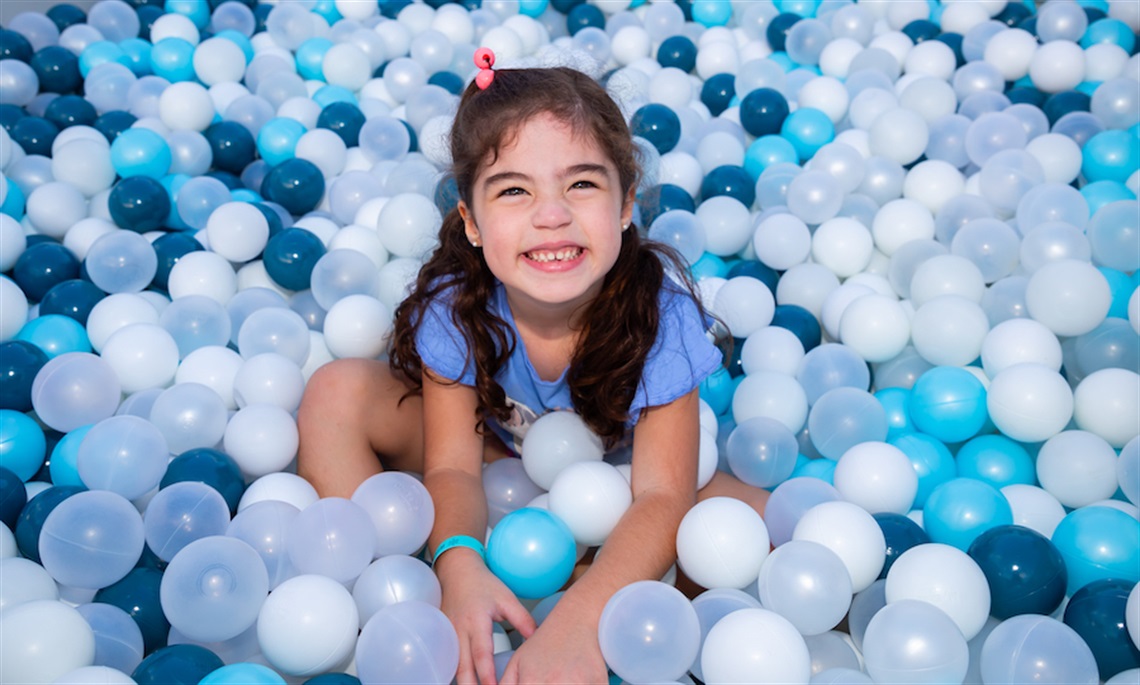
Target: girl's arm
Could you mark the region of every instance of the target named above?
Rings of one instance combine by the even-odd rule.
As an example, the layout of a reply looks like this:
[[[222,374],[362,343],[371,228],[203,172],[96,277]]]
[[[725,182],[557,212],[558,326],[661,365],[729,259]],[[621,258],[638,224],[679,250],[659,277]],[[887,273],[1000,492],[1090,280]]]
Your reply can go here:
[[[435,522],[427,545],[433,551],[448,537],[466,534],[482,542],[486,535],[487,510],[482,481],[484,439],[476,431],[476,393],[471,387],[442,382],[425,371],[423,384],[424,448],[424,483],[435,503]],[[434,567],[443,589],[442,609],[452,621],[460,640],[460,661],[456,679],[459,684],[495,682],[492,640],[492,621],[508,620],[525,635],[533,633],[534,621],[510,591],[492,575],[476,552],[466,547],[455,547],[439,558]]]
[[[699,405],[697,389],[669,404],[648,409],[634,429],[632,476],[633,502],[595,557],[592,566],[564,594],[534,637],[522,645],[507,668],[503,683],[562,682],[606,682],[606,670],[598,641],[598,623],[606,602],[619,589],[638,580],[661,578],[675,560],[676,533],[683,515],[695,504],[699,440]]]

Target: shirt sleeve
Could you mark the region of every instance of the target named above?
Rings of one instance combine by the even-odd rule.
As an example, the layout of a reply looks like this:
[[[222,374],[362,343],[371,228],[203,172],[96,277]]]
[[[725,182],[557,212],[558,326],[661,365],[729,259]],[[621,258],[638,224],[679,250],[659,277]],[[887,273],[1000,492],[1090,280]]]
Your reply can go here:
[[[631,422],[635,424],[641,409],[667,404],[690,392],[721,365],[723,356],[707,335],[712,323],[703,320],[693,299],[675,284],[667,283],[663,288],[661,311],[657,339],[646,360],[639,388],[630,407]]]
[[[442,377],[466,385],[475,385],[474,366],[469,362],[467,344],[462,333],[452,321],[448,304],[450,291],[431,302],[425,310],[416,335],[416,348],[423,365]]]

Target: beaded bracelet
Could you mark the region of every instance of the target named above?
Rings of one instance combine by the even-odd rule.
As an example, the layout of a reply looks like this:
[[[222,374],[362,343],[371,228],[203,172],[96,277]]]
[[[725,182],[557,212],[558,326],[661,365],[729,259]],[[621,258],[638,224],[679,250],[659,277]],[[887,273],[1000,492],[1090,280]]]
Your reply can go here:
[[[473,537],[466,535],[456,535],[447,538],[439,544],[435,551],[432,564],[437,563],[442,554],[451,549],[458,547],[463,547],[474,550],[480,557],[481,559],[485,559],[485,553],[483,544]]]

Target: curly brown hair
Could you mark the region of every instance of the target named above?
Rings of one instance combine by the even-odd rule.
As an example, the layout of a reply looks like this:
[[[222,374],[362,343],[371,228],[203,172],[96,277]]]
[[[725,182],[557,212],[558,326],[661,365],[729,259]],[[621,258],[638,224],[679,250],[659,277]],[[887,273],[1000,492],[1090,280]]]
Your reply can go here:
[[[605,278],[600,294],[587,306],[578,345],[566,376],[575,409],[587,425],[610,446],[621,440],[648,353],[656,340],[659,320],[658,299],[667,268],[693,291],[682,262],[672,249],[642,238],[635,227],[624,231],[617,261]],[[640,173],[635,144],[620,109],[600,85],[589,76],[569,68],[497,70],[492,85],[483,91],[472,82],[461,97],[451,134],[452,174],[460,198],[468,203],[478,171],[493,162],[501,149],[511,143],[521,124],[544,113],[568,124],[575,132],[589,135],[616,166],[623,197],[638,183]],[[487,307],[497,282],[478,250],[470,248],[458,210],[453,208],[443,220],[438,246],[419,273],[409,296],[397,307],[389,354],[390,367],[410,381],[413,394],[422,390],[423,364],[415,346],[418,326],[431,301],[452,288],[451,318],[468,345],[468,364],[474,364],[481,431],[489,418],[504,422],[510,415],[504,390],[494,379],[512,354],[516,341],[510,326]]]

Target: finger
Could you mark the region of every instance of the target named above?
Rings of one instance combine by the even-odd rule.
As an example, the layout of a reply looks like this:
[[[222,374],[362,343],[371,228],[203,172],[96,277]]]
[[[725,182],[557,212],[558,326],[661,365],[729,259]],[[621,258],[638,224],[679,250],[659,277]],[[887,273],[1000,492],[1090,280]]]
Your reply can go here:
[[[517,601],[507,601],[502,608],[503,615],[511,624],[524,638],[528,638],[535,632],[537,625],[535,620],[531,614]]]
[[[472,660],[469,640],[461,637],[459,644],[459,663],[455,678],[457,685],[478,685],[474,664]]]
[[[508,662],[499,685],[519,685],[519,672],[517,655],[517,651]]]
[[[493,644],[491,637],[491,630],[472,635],[471,644],[471,655],[474,668],[480,682],[484,685],[494,685],[496,681],[496,671],[494,663]]]

